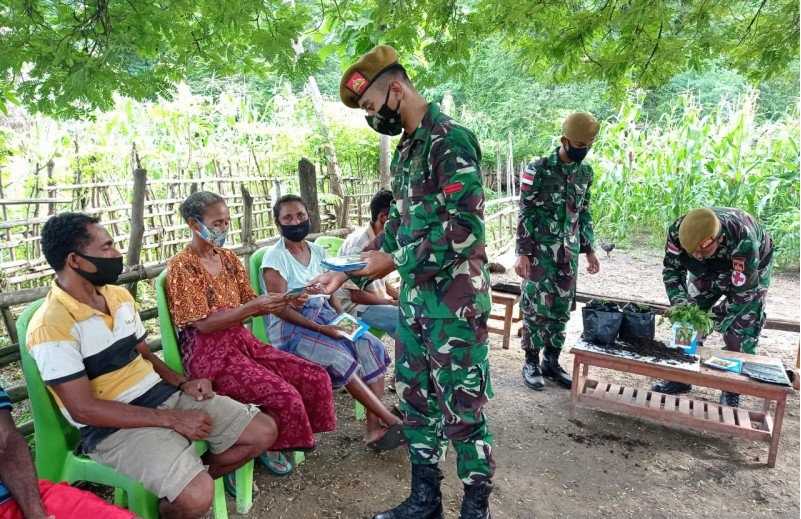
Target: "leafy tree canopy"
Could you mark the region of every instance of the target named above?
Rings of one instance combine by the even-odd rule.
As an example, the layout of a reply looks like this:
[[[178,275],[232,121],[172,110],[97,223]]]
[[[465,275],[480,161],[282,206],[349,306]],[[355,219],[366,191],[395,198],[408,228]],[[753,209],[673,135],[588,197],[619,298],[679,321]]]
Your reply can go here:
[[[334,53],[345,63],[381,41],[395,45],[422,85],[433,85],[471,74],[470,62],[479,44],[494,35],[516,59],[522,75],[554,84],[590,80],[602,81],[614,94],[631,86],[658,87],[680,72],[714,60],[754,81],[770,78],[798,58],[799,6],[797,0],[573,0],[244,0],[229,3],[210,0],[162,0],[143,2],[135,0],[6,0],[0,7],[0,94],[4,100],[15,99],[34,110],[61,116],[71,116],[110,106],[115,92],[140,100],[170,95],[176,81],[199,76],[223,77],[240,74],[297,78],[329,65]]]

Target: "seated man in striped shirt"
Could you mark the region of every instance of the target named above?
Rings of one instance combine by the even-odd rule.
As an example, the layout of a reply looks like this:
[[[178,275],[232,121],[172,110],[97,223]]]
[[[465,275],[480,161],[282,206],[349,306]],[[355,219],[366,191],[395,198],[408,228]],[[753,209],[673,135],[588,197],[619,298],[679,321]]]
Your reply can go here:
[[[106,519],[133,519],[134,514],[110,504],[89,492],[73,488],[64,483],[56,484],[43,480],[38,480],[26,441],[16,428],[11,413],[11,403],[5,391],[0,386],[0,519],[83,519],[87,517],[94,517]]]
[[[49,219],[42,229],[42,251],[57,275],[46,300],[32,318],[27,335],[27,345],[46,384],[54,395],[66,419],[80,430],[80,450],[91,458],[143,483],[144,487],[161,497],[161,518],[195,518],[203,516],[210,508],[213,495],[213,480],[234,470],[270,447],[277,437],[275,421],[255,408],[212,393],[211,383],[207,379],[188,380],[169,369],[159,358],[152,354],[144,341],[146,333],[132,297],[124,288],[113,285],[123,268],[121,253],[114,246],[113,239],[96,218],[80,213],[63,213]],[[210,451],[200,459],[191,443],[195,440],[206,440]]]

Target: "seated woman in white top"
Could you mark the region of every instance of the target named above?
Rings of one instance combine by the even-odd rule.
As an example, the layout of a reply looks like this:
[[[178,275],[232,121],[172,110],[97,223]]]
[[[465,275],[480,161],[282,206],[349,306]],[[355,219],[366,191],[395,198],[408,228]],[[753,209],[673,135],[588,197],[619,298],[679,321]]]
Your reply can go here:
[[[335,388],[343,387],[368,410],[365,441],[371,448],[383,450],[397,447],[403,443],[401,420],[384,406],[380,399],[384,392],[384,375],[391,361],[382,342],[368,332],[355,341],[345,338],[338,328],[330,324],[338,315],[325,297],[311,297],[300,311],[290,307],[266,317],[271,344],[277,348],[292,353],[326,368]],[[325,256],[324,249],[305,240],[310,228],[306,205],[300,197],[287,194],[278,200],[273,209],[274,218],[283,237],[265,253],[261,266],[263,283],[268,293],[284,293],[288,290],[306,287],[309,282],[323,271],[321,263]]]

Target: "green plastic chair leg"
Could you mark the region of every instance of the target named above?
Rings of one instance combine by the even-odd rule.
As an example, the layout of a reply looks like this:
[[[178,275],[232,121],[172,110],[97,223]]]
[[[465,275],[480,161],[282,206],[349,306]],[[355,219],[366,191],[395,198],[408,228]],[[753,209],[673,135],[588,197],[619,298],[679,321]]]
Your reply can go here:
[[[236,509],[238,514],[247,514],[251,509],[253,502],[253,480],[254,462],[252,460],[236,470]]]
[[[115,487],[114,491],[114,495],[113,502],[116,506],[123,508],[128,508],[128,502],[127,495],[124,489],[119,487]]]
[[[213,518],[218,519],[228,519],[226,497],[223,480],[221,477],[214,480]]]
[[[128,504],[128,509],[134,513],[139,517],[143,519],[159,519],[159,501],[157,496],[147,491],[141,485],[137,485],[128,491],[126,497]]]
[[[293,463],[295,467],[296,468],[305,461],[305,456],[304,452],[300,451],[294,451],[293,456]]]
[[[364,406],[360,403],[357,400],[354,404],[354,416],[357,421],[362,421],[366,420],[366,410]]]

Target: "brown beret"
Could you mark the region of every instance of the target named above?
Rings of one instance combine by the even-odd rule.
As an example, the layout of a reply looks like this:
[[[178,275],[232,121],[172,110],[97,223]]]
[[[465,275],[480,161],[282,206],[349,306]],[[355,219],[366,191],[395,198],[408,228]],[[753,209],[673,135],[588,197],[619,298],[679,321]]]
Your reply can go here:
[[[340,84],[340,98],[345,105],[352,108],[358,108],[359,99],[374,81],[381,75],[389,70],[403,68],[398,62],[397,53],[390,45],[378,45],[364,55],[355,63],[349,67],[343,75]]]
[[[592,114],[584,112],[576,112],[569,115],[564,121],[562,125],[562,132],[563,136],[570,140],[585,143],[591,143],[595,138],[599,129],[599,124]]]
[[[705,246],[705,242],[717,237],[720,231],[721,225],[717,216],[711,209],[705,208],[695,209],[686,214],[679,227],[679,240],[682,248],[691,254],[700,246]]]

